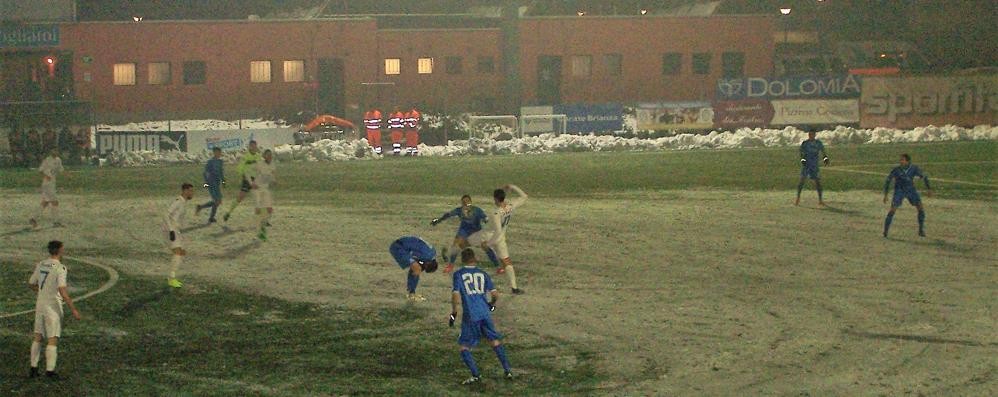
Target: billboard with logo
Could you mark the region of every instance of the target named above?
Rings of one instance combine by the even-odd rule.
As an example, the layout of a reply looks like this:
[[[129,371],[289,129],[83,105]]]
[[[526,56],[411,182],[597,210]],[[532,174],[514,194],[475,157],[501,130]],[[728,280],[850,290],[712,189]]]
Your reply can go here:
[[[948,124],[970,126],[985,124],[992,125],[998,124],[998,76],[963,76],[959,77],[866,77],[863,82],[863,93],[860,106],[861,126],[865,128],[881,127],[908,128],[930,125],[944,125]]]
[[[187,133],[183,131],[159,132],[139,132],[129,131],[125,132],[107,131],[101,131],[96,134],[96,150],[99,155],[104,155],[111,151],[118,152],[147,151],[188,151]]]
[[[274,128],[270,129],[215,130],[195,131],[188,131],[189,140],[188,151],[192,153],[196,153],[218,147],[225,151],[237,151],[245,149],[251,140],[255,140],[262,150],[285,144],[294,144],[294,128]]]
[[[709,102],[695,101],[687,102],[667,102],[639,103],[635,108],[638,130],[681,130],[708,129],[713,127],[714,111],[712,106]]]
[[[623,129],[623,106],[620,104],[612,104],[570,104],[556,105],[553,110],[555,114],[565,114],[567,117],[567,133],[585,133],[618,131]]]
[[[807,77],[761,78],[762,77],[726,79],[719,80],[717,85],[716,100],[721,101],[752,99],[816,99],[857,98],[861,95],[861,82],[859,76],[849,75],[842,76]]]
[[[847,125],[859,123],[859,101],[855,99],[842,99],[840,100],[775,100],[771,101],[774,112],[770,125]]]
[[[754,100],[726,101],[717,101],[713,103],[714,115],[714,128],[740,128],[747,127],[752,128],[768,126],[774,117],[774,109],[770,101],[762,99]]]

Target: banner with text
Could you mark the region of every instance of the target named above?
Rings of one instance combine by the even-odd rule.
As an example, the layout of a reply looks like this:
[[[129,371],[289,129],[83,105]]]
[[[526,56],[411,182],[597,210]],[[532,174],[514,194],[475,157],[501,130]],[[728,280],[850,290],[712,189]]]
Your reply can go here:
[[[620,104],[568,104],[554,106],[554,114],[565,114],[567,117],[567,133],[575,133],[608,132],[622,130],[623,126],[623,106]]]
[[[717,85],[716,100],[771,99],[859,98],[861,93],[861,81],[859,77],[854,75],[845,75],[843,76],[767,78],[747,78],[725,79],[719,80]]]
[[[49,24],[40,25],[0,24],[0,48],[25,48],[54,47],[60,45],[60,34],[59,25]]]
[[[843,100],[775,100],[771,101],[774,113],[771,125],[802,125],[806,124],[817,125],[846,125],[859,123],[859,101],[854,99],[847,99]]]
[[[860,106],[861,118],[861,126],[865,128],[881,127],[910,128],[921,126],[950,124],[963,126],[988,125],[998,125],[998,76],[985,76],[937,77],[871,77],[863,80],[863,93]]]
[[[748,127],[752,128],[759,127],[764,127],[769,125],[774,116],[774,109],[769,100],[742,100],[738,101],[718,101],[713,104],[714,114],[714,128],[737,128]]]
[[[188,151],[187,132],[182,131],[162,132],[133,132],[100,131],[96,135],[96,150],[99,155],[104,155],[111,151],[118,152],[149,151]]]
[[[274,128],[270,129],[215,130],[188,131],[188,152],[195,153],[210,150],[215,147],[220,147],[224,151],[237,151],[245,149],[251,140],[255,140],[261,150],[268,149],[281,145],[294,143],[294,134],[297,129],[289,128]]]
[[[685,130],[706,129],[713,128],[714,110],[709,102],[691,101],[689,102],[674,102],[638,103],[635,109],[638,130]]]

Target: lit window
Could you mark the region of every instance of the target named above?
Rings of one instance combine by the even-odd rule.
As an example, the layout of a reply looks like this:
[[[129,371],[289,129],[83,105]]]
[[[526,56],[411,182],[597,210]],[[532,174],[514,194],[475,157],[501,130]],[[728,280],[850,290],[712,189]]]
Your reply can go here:
[[[433,58],[419,58],[417,65],[418,74],[429,74],[433,73]]]
[[[290,60],[288,61],[284,61],[283,67],[284,81],[287,82],[300,82],[304,81],[304,60]]]
[[[267,83],[271,82],[272,77],[271,72],[271,61],[251,61],[251,83]]]
[[[113,84],[121,86],[126,85],[136,85],[136,63],[118,63],[113,65]]]
[[[571,56],[572,76],[577,77],[583,78],[591,76],[592,62],[592,57],[588,55]]]
[[[157,62],[148,64],[148,79],[150,85],[167,85],[171,83],[171,70],[170,63],[166,62]]]
[[[389,58],[385,60],[385,75],[400,75],[400,67],[401,63],[399,58]]]

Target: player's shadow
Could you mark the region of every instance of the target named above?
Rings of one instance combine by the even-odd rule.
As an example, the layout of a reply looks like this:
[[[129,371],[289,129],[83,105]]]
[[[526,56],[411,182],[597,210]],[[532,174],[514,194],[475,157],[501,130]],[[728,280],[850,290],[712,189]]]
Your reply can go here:
[[[188,228],[183,228],[180,230],[182,233],[186,233],[192,231],[203,229],[208,227],[212,224],[208,223],[204,223],[193,226],[187,227]]]
[[[856,217],[860,217],[864,216],[861,211],[841,208],[829,205],[826,204],[824,208],[813,208],[816,210],[827,211],[835,214]]]
[[[139,295],[132,298],[121,308],[115,314],[122,317],[130,317],[142,310],[149,304],[156,302],[169,295],[171,291],[169,287],[165,287],[163,288],[154,290],[148,293]]]
[[[234,234],[238,232],[246,231],[242,228],[235,229],[227,226],[222,226],[220,231],[210,234],[210,236],[215,238],[219,238]]]
[[[246,255],[255,249],[260,247],[263,244],[258,240],[253,240],[252,242],[231,248],[220,253],[206,255],[206,257],[217,259],[235,259]]]
[[[923,343],[942,344],[950,344],[977,347],[984,347],[988,346],[993,347],[998,346],[998,342],[993,342],[987,343],[969,340],[952,339],[932,336],[912,335],[906,334],[876,333],[860,331],[844,330],[843,333],[854,336],[871,339],[890,340],[899,340],[919,342]]]
[[[30,227],[25,227],[23,228],[14,230],[0,234],[0,237],[6,237],[25,234],[32,232],[34,229]]]

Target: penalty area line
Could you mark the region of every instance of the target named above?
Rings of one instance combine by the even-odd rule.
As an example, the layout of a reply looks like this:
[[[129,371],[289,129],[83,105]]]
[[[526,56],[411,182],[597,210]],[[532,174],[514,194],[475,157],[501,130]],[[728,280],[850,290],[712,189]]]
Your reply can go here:
[[[998,189],[998,185],[975,182],[947,179],[933,177],[932,180],[947,183],[968,185],[986,187]],[[881,172],[866,171],[841,168],[824,167],[823,170],[832,171],[861,174],[884,176],[885,174]]]
[[[66,257],[66,259],[74,261],[105,270],[109,274],[109,279],[97,289],[86,293],[84,295],[74,298],[73,301],[76,302],[83,301],[93,296],[95,296],[104,292],[115,286],[119,279],[119,275],[117,271],[111,267],[106,265],[91,261],[74,257]],[[32,309],[13,313],[0,313],[0,319],[14,317],[26,314],[32,313],[36,310]]]

